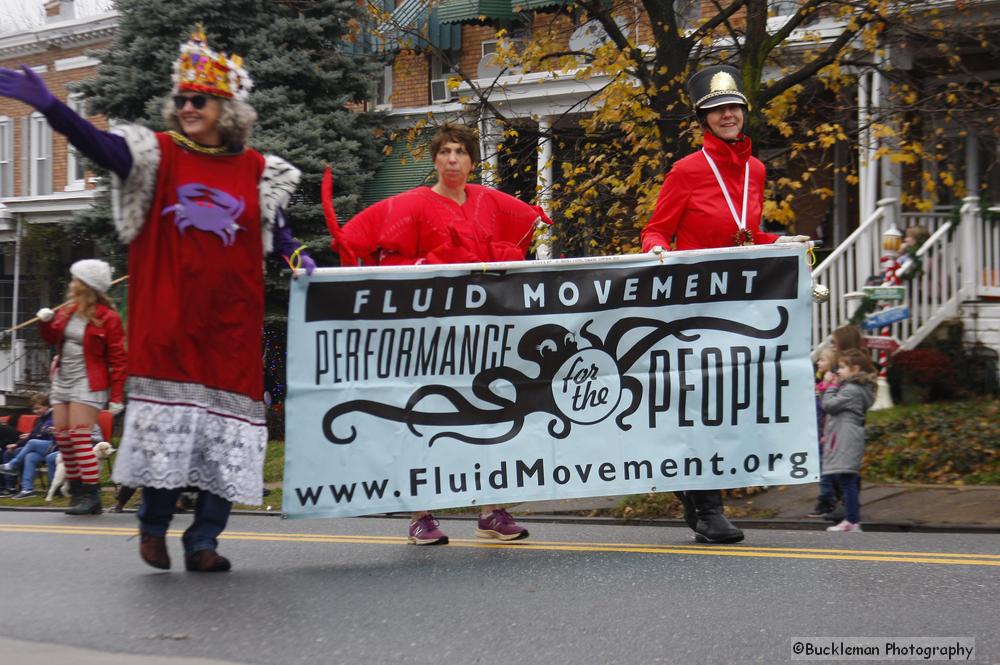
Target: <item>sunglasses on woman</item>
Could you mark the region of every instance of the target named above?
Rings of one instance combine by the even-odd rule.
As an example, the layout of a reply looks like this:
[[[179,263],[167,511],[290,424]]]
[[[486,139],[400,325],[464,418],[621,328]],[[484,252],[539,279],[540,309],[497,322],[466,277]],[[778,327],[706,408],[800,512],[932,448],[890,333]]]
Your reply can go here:
[[[197,110],[203,109],[207,103],[208,99],[206,95],[194,95],[192,96],[178,95],[173,96],[173,100],[176,110],[181,111],[188,102]]]

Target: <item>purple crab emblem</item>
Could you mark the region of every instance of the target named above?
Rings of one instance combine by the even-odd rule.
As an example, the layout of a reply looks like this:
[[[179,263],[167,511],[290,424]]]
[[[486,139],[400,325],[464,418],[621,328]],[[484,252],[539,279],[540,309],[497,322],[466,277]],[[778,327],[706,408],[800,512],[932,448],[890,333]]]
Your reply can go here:
[[[171,212],[175,213],[175,222],[180,232],[191,226],[199,230],[215,233],[223,242],[224,246],[229,246],[234,243],[237,232],[244,229],[235,222],[244,211],[245,204],[242,198],[238,199],[221,190],[208,187],[197,182],[178,187],[177,191],[179,200],[177,204],[164,208],[161,215],[165,215]]]

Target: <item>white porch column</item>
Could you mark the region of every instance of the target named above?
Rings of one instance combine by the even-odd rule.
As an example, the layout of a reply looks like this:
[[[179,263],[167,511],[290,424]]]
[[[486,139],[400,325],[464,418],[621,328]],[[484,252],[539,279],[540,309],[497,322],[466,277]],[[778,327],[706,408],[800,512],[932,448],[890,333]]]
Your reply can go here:
[[[977,247],[977,229],[983,222],[980,213],[980,200],[978,196],[968,196],[963,199],[961,211],[961,218],[958,230],[958,239],[961,300],[967,301],[976,299],[978,294],[978,282],[983,267]]]
[[[965,149],[965,175],[967,196],[963,200],[961,211],[961,218],[958,231],[959,237],[959,259],[962,300],[975,300],[978,296],[980,275],[984,265],[979,253],[980,236],[977,232],[984,222],[980,210],[981,203],[978,195],[980,184],[980,171],[978,137],[974,132],[970,132],[966,138]]]
[[[876,156],[880,142],[871,128],[872,124],[886,121],[881,114],[881,106],[884,90],[883,76],[877,71],[873,70],[860,75],[858,85],[858,121],[860,129],[859,134],[859,217],[862,221],[868,218],[875,212],[879,198],[891,197],[893,193],[885,191],[880,160]]]
[[[11,321],[12,328],[18,325],[18,312],[20,279],[22,215],[17,213],[15,231],[15,251],[13,273],[12,302],[12,317]],[[11,380],[12,386],[21,376],[21,346],[18,339],[18,330],[13,330],[11,334],[11,355],[12,359]]]
[[[498,132],[495,120],[488,116],[481,116],[480,121],[480,146],[481,164],[480,173],[482,185],[495,189],[499,183],[499,158],[497,148],[498,143],[497,136]]]
[[[869,109],[871,72],[864,72],[859,75],[858,82],[858,124],[859,128],[858,145],[859,208],[859,218],[863,223],[874,211],[874,196],[869,194],[870,184],[868,165],[870,152],[869,145],[872,134],[869,129],[869,124],[871,119]]]
[[[553,180],[552,151],[552,121],[550,116],[540,116],[538,122],[537,161],[537,181],[536,188],[538,204],[548,213],[550,212],[549,204],[551,200],[551,187]]]
[[[550,203],[552,198],[553,168],[553,144],[552,119],[548,116],[540,116],[538,122],[536,191],[538,205],[545,211],[547,215],[551,215]],[[542,259],[551,258],[551,231],[546,227],[542,232],[536,251],[537,258]]]
[[[970,131],[966,137],[965,148],[965,175],[966,189],[968,196],[978,197],[980,182],[980,170],[979,147],[978,135],[974,132]]]

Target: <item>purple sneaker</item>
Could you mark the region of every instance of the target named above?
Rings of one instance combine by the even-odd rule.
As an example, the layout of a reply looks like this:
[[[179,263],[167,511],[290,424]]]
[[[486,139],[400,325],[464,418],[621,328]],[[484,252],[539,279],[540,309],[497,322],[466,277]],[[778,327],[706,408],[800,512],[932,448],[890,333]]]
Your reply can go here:
[[[439,528],[439,523],[429,512],[416,520],[411,522],[409,526],[408,537],[408,543],[418,545],[444,545],[449,543],[448,536],[443,533]]]
[[[526,538],[530,535],[527,530],[516,523],[511,515],[505,509],[497,509],[488,515],[479,517],[476,534],[480,538],[493,538],[505,541],[517,540]]]

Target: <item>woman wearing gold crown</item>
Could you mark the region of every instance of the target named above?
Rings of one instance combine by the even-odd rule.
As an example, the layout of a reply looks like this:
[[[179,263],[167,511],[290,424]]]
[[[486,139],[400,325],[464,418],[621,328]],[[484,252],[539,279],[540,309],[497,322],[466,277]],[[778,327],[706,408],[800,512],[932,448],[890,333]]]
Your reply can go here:
[[[641,233],[643,250],[660,254],[667,248],[686,250],[808,240],[807,236],[781,236],[760,231],[764,196],[765,166],[752,154],[752,141],[743,132],[749,104],[740,86],[740,72],[732,66],[719,65],[707,67],[697,72],[688,80],[687,91],[704,137],[702,149],[677,161],[664,180],[653,215]],[[744,534],[724,517],[722,496],[718,489],[676,492],[684,507],[684,519],[701,543],[731,543],[743,540]]]
[[[245,101],[252,85],[239,59],[211,51],[200,28],[182,48],[174,73],[174,87],[163,112],[170,131],[158,133],[137,125],[120,126],[109,133],[100,131],[55,99],[35,72],[24,66],[21,73],[0,68],[0,94],[31,104],[80,151],[113,173],[115,226],[122,241],[129,244],[128,399],[123,438],[114,472],[116,482],[144,488],[140,519],[140,555],[147,564],[164,570],[171,565],[164,538],[181,489],[190,484],[200,489],[193,522],[183,535],[186,570],[205,572],[229,570],[230,562],[216,552],[218,535],[224,530],[233,502],[258,504],[262,496],[262,468],[267,437],[264,412],[261,358],[264,305],[263,258],[271,250],[287,255],[299,248],[286,226],[283,211],[298,181],[300,172],[279,157],[265,156],[245,146],[257,115]],[[308,271],[315,267],[310,258],[302,257]]]

